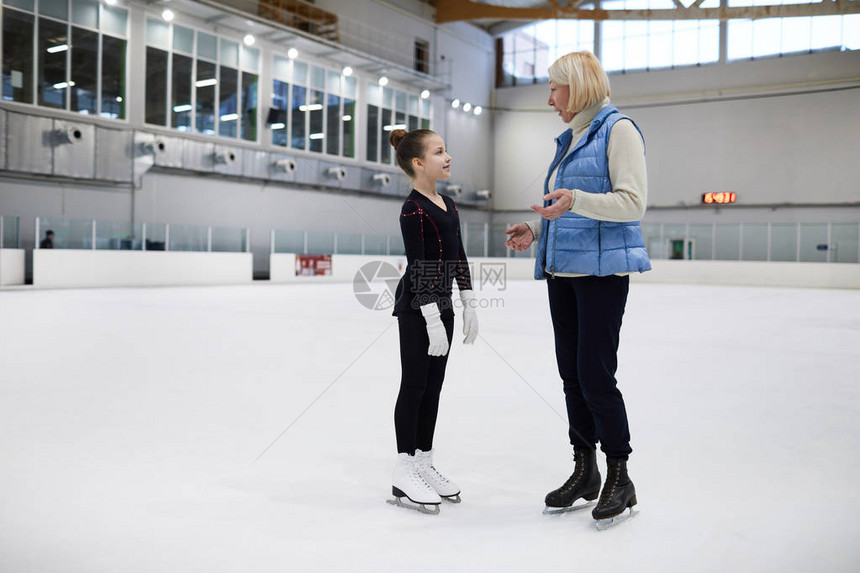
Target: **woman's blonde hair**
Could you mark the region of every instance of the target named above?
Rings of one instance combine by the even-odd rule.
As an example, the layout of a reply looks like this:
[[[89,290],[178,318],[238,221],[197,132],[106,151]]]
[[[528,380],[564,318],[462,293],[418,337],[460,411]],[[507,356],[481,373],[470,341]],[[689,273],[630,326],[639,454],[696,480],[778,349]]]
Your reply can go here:
[[[570,98],[567,111],[577,113],[594,105],[610,95],[610,87],[609,80],[599,61],[591,52],[585,51],[572,52],[558,58],[549,68],[549,80],[558,85],[565,85],[570,86]]]

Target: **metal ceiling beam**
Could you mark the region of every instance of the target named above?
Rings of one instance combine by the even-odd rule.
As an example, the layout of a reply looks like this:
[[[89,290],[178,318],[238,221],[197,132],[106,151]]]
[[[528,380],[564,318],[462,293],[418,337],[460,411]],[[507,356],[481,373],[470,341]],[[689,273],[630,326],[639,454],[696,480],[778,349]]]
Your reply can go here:
[[[670,9],[644,10],[625,10],[579,9],[571,6],[563,7],[556,3],[551,8],[516,8],[479,3],[471,0],[436,0],[436,23],[444,23],[471,20],[493,19],[498,20],[523,20],[527,21],[563,19],[597,20],[663,20],[716,19],[721,20],[774,18],[854,14],[860,13],[860,0],[825,0],[819,3],[739,7],[701,8],[701,0],[695,2],[686,9],[678,0],[674,0],[677,7]]]

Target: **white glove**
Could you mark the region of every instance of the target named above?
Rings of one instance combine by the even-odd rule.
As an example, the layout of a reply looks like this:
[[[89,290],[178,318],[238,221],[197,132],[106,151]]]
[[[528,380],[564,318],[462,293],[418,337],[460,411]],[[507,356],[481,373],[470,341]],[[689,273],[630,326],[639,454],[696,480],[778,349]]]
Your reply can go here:
[[[478,322],[475,307],[475,296],[473,290],[459,290],[461,301],[463,305],[463,324],[464,344],[473,344],[478,334]]]
[[[440,312],[437,304],[433,302],[421,306],[420,309],[425,319],[429,341],[428,354],[431,356],[443,356],[448,353],[449,345],[445,327],[440,318]]]

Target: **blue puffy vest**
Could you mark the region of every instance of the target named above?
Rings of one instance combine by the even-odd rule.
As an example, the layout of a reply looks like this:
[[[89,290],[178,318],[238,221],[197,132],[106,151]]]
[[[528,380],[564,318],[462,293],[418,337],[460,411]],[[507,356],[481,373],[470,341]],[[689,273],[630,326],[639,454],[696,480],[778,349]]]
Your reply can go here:
[[[600,276],[631,272],[643,272],[651,269],[650,261],[643,240],[639,222],[613,222],[594,220],[569,211],[553,221],[542,220],[542,231],[537,251],[535,279],[544,279],[546,274],[567,273]],[[544,184],[544,192],[549,194],[548,183],[551,175],[558,165],[555,188],[576,189],[591,193],[605,193],[613,191],[608,172],[607,147],[611,127],[620,119],[631,119],[623,115],[611,104],[602,109],[591,123],[587,133],[579,140],[571,153],[567,154],[573,135],[569,128],[556,139],[557,151]]]

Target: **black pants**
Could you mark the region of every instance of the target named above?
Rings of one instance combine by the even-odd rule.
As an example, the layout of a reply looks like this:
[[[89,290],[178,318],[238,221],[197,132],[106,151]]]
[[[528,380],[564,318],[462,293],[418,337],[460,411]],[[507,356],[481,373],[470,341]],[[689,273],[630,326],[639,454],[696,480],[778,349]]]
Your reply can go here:
[[[631,452],[627,415],[622,395],[618,389],[615,377],[620,330],[629,287],[629,277],[610,276],[602,277],[559,277],[547,279],[550,308],[555,336],[556,355],[559,373],[562,378],[568,416],[570,443],[576,448],[594,448],[598,440],[610,463],[626,459]]]
[[[415,450],[429,451],[432,447],[441,390],[444,379],[448,356],[431,356],[427,354],[429,343],[425,319],[421,316],[402,315],[398,317],[400,340],[401,368],[402,373],[399,393],[395,408],[394,418],[398,453],[414,454]],[[452,314],[442,316],[442,321],[446,329],[449,346],[453,337],[454,318]]]

